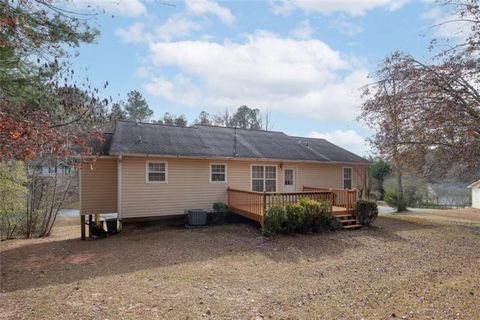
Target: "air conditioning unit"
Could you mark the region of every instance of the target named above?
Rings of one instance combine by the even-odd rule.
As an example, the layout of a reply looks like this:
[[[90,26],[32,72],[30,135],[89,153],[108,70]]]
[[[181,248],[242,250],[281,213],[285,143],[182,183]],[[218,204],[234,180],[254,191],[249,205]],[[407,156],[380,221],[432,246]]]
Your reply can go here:
[[[203,227],[207,226],[207,215],[208,211],[204,209],[190,209],[188,210],[187,211],[187,226],[190,227]]]

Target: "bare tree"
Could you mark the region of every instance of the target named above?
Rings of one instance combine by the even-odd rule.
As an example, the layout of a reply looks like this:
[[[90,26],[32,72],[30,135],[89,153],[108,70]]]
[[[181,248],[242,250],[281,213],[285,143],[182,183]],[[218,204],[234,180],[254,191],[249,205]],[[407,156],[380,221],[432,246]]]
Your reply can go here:
[[[269,110],[267,109],[264,114],[263,118],[264,128],[265,131],[270,131],[272,130],[274,126],[271,120],[271,115]]]
[[[421,61],[408,53],[396,52],[390,55],[383,61],[374,77],[376,81],[363,89],[365,101],[362,106],[362,114],[360,118],[372,126],[377,131],[372,141],[380,152],[391,156],[395,167],[398,171],[398,158],[412,169],[425,172],[425,164],[434,156],[436,166],[435,170],[436,174],[446,175],[451,167],[459,167],[468,172],[472,179],[480,177],[480,86],[480,29],[480,10],[478,1],[469,0],[457,1],[439,1],[439,5],[450,10],[449,14],[450,18],[441,24],[462,23],[470,31],[465,41],[457,43],[440,39],[433,39],[430,49],[438,51],[436,55],[431,61]],[[389,108],[394,105],[394,109]]]
[[[375,76],[377,81],[363,88],[363,97],[362,112],[359,119],[362,120],[376,132],[370,141],[374,147],[378,152],[392,163],[395,169],[397,182],[397,198],[399,201],[399,210],[405,210],[403,189],[402,182],[402,172],[404,165],[412,151],[411,145],[402,143],[406,140],[410,140],[410,131],[407,129],[412,122],[413,113],[411,106],[407,102],[405,98],[409,85],[409,81],[401,76],[401,72],[405,67],[402,53],[396,52],[383,60]]]

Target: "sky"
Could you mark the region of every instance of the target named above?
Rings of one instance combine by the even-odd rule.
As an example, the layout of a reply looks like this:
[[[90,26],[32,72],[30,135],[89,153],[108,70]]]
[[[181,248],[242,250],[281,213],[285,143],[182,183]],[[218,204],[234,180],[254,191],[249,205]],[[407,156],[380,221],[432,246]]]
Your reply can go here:
[[[191,123],[204,110],[214,115],[227,109],[231,112],[242,105],[260,109],[262,114],[269,113],[273,129],[292,135],[324,138],[362,156],[370,154],[371,150],[366,140],[372,133],[367,126],[357,121],[361,104],[361,87],[373,81],[370,76],[384,57],[395,50],[407,51],[420,59],[428,59],[430,39],[435,36],[450,36],[456,32],[449,27],[433,28],[446,14],[432,1],[394,0],[244,1],[189,0],[185,1],[151,0],[93,0],[88,2],[75,0],[71,5],[78,11],[95,9],[98,14],[89,21],[100,29],[101,34],[95,43],[81,46],[78,57],[73,59],[74,68],[86,75],[94,86],[101,87],[107,80],[109,84],[100,94],[118,100],[125,100],[128,91],[137,90],[143,94],[154,113],[152,120],[162,117],[164,113],[184,114]]]

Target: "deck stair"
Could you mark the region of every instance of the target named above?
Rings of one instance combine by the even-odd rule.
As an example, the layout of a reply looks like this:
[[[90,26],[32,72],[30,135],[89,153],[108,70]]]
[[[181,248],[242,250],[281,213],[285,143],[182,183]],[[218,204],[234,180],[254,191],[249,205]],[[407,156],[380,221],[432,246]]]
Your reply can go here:
[[[342,228],[348,230],[352,230],[361,228],[361,226],[358,222],[355,216],[356,215],[345,213],[347,214],[343,214],[335,215],[337,219],[341,224]]]

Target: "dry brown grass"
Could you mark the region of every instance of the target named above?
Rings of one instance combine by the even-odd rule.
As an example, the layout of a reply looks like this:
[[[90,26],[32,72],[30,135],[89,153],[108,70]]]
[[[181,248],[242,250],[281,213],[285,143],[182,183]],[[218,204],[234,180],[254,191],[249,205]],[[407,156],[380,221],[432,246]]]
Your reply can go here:
[[[465,224],[480,225],[480,209],[470,208],[463,209],[457,209],[435,210],[429,210],[421,211],[421,210],[413,212],[403,212],[398,215],[403,216],[401,215],[412,217],[421,218],[437,222],[451,222],[454,224]]]
[[[195,230],[159,226],[129,230],[110,238],[96,241],[79,241],[79,226],[63,219],[50,239],[6,241],[1,244],[1,281],[0,318],[11,319],[236,319],[388,319],[405,317],[411,319],[480,319],[480,230],[478,225],[445,223],[402,215],[378,218],[375,227],[355,231],[264,239],[256,228],[244,225],[232,225]]]

